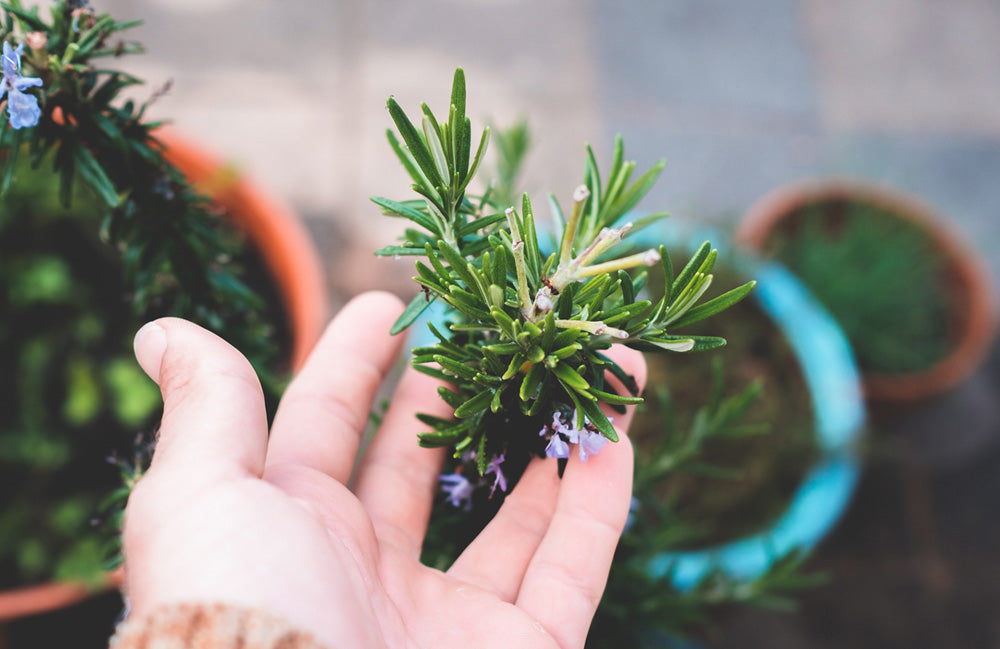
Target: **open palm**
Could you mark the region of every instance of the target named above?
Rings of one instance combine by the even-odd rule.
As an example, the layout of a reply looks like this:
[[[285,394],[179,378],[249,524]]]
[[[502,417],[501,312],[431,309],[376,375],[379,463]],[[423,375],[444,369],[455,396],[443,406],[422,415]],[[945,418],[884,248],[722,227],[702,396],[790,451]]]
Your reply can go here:
[[[249,363],[223,340],[188,322],[167,318],[148,325],[136,338],[136,354],[145,371],[161,385],[165,413],[152,466],[130,497],[125,528],[126,589],[134,616],[173,603],[226,603],[271,611],[314,635],[327,647],[582,647],[605,582],[630,501],[632,456],[627,436],[584,464],[574,455],[560,481],[553,460],[535,459],[493,520],[446,573],[420,565],[419,557],[444,452],[421,448],[414,441],[421,429],[413,412],[444,413],[432,379],[409,370],[404,376],[378,433],[355,467],[361,435],[376,391],[398,355],[400,340],[386,334],[402,305],[387,294],[367,294],[352,301],[332,323],[305,366],[287,390],[268,436],[262,392]],[[636,353],[617,359],[633,375],[645,372]],[[623,432],[630,417],[616,421]]]

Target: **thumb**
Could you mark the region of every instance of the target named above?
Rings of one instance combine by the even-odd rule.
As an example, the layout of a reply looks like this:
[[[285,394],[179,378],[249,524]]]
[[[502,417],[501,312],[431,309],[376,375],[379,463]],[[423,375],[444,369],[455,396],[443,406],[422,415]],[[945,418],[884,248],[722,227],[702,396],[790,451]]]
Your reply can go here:
[[[262,473],[267,440],[267,426],[263,395],[258,379],[249,362],[233,347],[214,334],[190,322],[175,318],[163,318],[147,324],[136,335],[134,343],[135,355],[141,367],[160,387],[164,402],[164,412],[150,471],[160,474],[184,475],[186,480],[201,482],[250,474],[258,476]]]

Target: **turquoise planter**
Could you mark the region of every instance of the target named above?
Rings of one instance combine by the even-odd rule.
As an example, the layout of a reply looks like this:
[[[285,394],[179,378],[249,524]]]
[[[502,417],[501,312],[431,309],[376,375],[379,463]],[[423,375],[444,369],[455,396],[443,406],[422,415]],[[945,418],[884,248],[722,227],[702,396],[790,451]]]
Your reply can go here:
[[[809,551],[832,529],[844,512],[855,489],[860,473],[860,461],[857,454],[858,441],[864,427],[865,413],[859,374],[849,345],[838,325],[793,275],[778,264],[758,262],[740,253],[727,250],[726,237],[715,231],[689,231],[679,235],[671,229],[663,228],[656,231],[639,232],[637,238],[651,245],[661,243],[692,249],[707,239],[720,250],[720,257],[759,283],[751,296],[783,332],[797,356],[807,383],[813,406],[816,433],[823,458],[808,472],[784,514],[766,531],[725,544],[692,551],[664,553],[650,562],[649,569],[655,576],[669,575],[677,590],[688,591],[711,572],[717,570],[734,579],[750,580],[764,573],[775,560],[793,550]]]

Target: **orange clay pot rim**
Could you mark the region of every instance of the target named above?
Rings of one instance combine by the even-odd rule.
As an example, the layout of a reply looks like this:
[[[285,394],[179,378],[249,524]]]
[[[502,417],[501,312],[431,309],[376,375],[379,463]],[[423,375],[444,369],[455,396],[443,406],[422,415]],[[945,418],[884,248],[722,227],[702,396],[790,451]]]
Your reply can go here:
[[[73,605],[89,597],[111,589],[120,587],[123,581],[124,573],[122,567],[105,574],[99,582],[91,585],[78,582],[61,582],[55,581],[4,590],[0,591],[0,623]]]
[[[958,236],[937,211],[924,202],[898,190],[871,182],[845,177],[833,177],[822,179],[808,179],[777,188],[754,203],[741,219],[735,237],[738,243],[760,252],[767,238],[777,225],[803,206],[823,200],[840,199],[863,200],[923,227],[954,265],[962,287],[969,297],[968,319],[954,349],[931,367],[917,372],[895,374],[874,372],[864,372],[865,390],[869,397],[893,401],[916,400],[949,389],[971,374],[988,351],[997,329],[998,321],[997,295],[992,276],[981,255]]]
[[[323,264],[312,238],[300,219],[287,207],[262,190],[235,167],[208,153],[198,145],[167,127],[161,127],[154,135],[164,146],[164,157],[192,178],[192,182],[231,213],[239,215],[238,222],[253,242],[276,282],[286,310],[293,339],[293,348],[290,361],[291,368],[297,370],[302,366],[325,327],[329,309]]]
[[[217,196],[210,186],[208,194],[233,213],[252,220],[247,231],[275,279],[285,303],[284,307],[289,316],[293,342],[291,366],[296,369],[300,367],[321,334],[327,318],[328,302],[322,263],[311,237],[300,220],[288,209],[260,190],[239,173],[226,178],[222,196]],[[0,622],[28,616],[73,605],[93,595],[122,585],[123,569],[108,572],[98,584],[54,581],[0,590]],[[169,129],[161,128],[155,135],[165,146],[165,156],[186,174],[193,176],[194,183],[209,182],[227,171],[227,165],[204,151],[197,145]]]

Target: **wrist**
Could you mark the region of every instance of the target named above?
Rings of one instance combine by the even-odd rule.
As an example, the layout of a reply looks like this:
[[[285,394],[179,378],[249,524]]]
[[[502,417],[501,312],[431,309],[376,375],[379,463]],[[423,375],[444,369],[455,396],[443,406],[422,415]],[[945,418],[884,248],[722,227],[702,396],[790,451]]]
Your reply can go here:
[[[253,648],[258,649],[334,649],[319,643],[313,635],[296,627],[286,620],[265,611],[222,604],[174,604],[161,606],[145,614],[129,616],[118,628],[110,641],[110,649],[146,649],[176,647],[203,647],[207,649]]]

